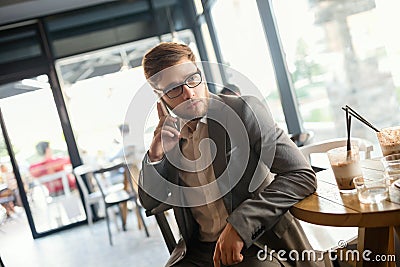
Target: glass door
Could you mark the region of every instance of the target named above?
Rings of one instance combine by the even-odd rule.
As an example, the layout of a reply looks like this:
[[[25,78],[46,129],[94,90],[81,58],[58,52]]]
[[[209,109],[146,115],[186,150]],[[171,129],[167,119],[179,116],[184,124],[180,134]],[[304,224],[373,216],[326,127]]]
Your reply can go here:
[[[26,198],[25,209],[28,217],[34,222],[32,232],[34,236],[84,220],[86,217],[75,179],[72,173],[72,168],[64,136],[47,74],[0,86],[0,105],[11,146],[19,170],[20,184],[19,192]]]

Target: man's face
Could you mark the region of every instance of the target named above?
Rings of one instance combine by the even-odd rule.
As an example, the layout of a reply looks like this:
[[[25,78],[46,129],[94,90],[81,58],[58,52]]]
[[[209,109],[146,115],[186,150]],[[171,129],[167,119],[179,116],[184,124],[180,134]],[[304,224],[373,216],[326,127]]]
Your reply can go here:
[[[164,94],[162,98],[178,117],[190,120],[196,118],[201,118],[207,113],[208,105],[208,99],[209,95],[206,84],[202,76],[202,82],[195,86],[192,84],[197,84],[196,80],[198,80],[198,70],[196,65],[191,61],[187,59],[182,59],[174,66],[162,71],[159,81],[157,84],[158,91],[163,90]],[[168,97],[165,93],[174,87],[176,92],[182,92],[181,94],[173,98]]]

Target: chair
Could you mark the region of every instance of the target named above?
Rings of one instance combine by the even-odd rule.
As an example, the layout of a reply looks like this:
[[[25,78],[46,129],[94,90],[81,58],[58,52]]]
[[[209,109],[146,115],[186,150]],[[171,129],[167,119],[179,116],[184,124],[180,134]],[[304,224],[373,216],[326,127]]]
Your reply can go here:
[[[14,212],[14,201],[16,200],[15,196],[14,191],[8,188],[7,184],[0,184],[0,225],[2,224],[3,220],[3,219],[7,218],[10,214]],[[3,218],[3,211],[5,211],[5,215]]]
[[[125,172],[127,167],[125,164],[118,164],[108,168],[99,169],[91,166],[83,165],[79,166],[74,169],[78,182],[84,196],[85,202],[85,206],[88,216],[88,223],[92,224],[91,204],[102,202],[105,208],[105,214],[110,245],[113,245],[109,219],[108,208],[118,205],[122,221],[122,227],[124,231],[126,231],[125,222],[123,216],[123,212],[120,204],[126,203],[130,201],[134,202],[139,215],[138,219],[140,219],[143,225],[147,238],[149,235],[148,230],[141,214],[141,206],[138,205],[137,198],[131,179],[129,179],[129,188],[125,189],[123,183],[107,186],[103,178],[109,172],[123,168]],[[87,175],[88,177],[93,178],[98,190],[91,193],[90,194],[83,179],[83,175]]]
[[[313,248],[318,251],[324,251],[338,249],[338,242],[341,240],[345,240],[347,244],[357,239],[358,235],[358,227],[336,227],[315,225],[299,220],[301,225]],[[331,139],[306,145],[299,148],[302,153],[311,164],[311,155],[315,153],[324,153],[331,149],[347,145],[347,138],[337,138],[335,139]],[[351,138],[352,145],[357,145],[360,151],[364,152],[364,158],[369,159],[373,150],[373,145],[369,141],[359,138]],[[319,166],[314,166],[312,165],[313,169],[317,172],[326,169]]]
[[[103,201],[103,197],[100,191],[89,192],[88,187],[90,183],[89,181],[87,186],[86,184],[85,184],[83,176],[85,175],[88,180],[93,178],[93,173],[97,168],[94,167],[89,165],[82,165],[80,166],[79,166],[74,169],[74,173],[78,182],[79,186],[81,189],[84,199],[84,203],[87,215],[88,222],[89,226],[93,226],[93,215],[91,207],[91,205],[95,204],[99,204]]]
[[[331,149],[343,146],[346,146],[347,142],[347,138],[336,138],[334,139],[330,139],[310,144],[299,147],[299,148],[302,153],[311,164],[313,168],[316,172],[326,169],[325,166],[316,166],[312,159],[311,155],[317,153],[324,153]],[[371,158],[371,153],[373,150],[373,144],[365,139],[357,138],[351,138],[352,145],[356,145],[359,147],[359,151],[364,153],[365,160]]]
[[[299,147],[301,147],[308,144],[312,142],[314,135],[315,134],[311,131],[307,132],[306,132],[295,134],[289,134],[289,138]]]
[[[156,220],[161,232],[169,252],[171,254],[177,244],[177,243],[173,234],[170,226],[165,215],[166,211],[171,209],[172,208],[169,204],[161,203],[160,205],[155,208],[151,210],[146,210],[146,213],[145,211],[147,217],[151,216],[155,216]]]

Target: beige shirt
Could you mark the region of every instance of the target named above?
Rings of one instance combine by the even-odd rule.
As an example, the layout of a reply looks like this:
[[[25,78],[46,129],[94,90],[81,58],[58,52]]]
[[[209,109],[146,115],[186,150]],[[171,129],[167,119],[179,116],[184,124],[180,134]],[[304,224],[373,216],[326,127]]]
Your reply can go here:
[[[211,242],[216,241],[226,225],[226,220],[228,216],[228,213],[221,197],[215,201],[212,201],[221,194],[216,183],[212,186],[209,185],[204,188],[199,188],[216,180],[212,164],[210,147],[207,143],[202,146],[203,155],[200,154],[199,144],[201,140],[208,138],[208,127],[205,119],[198,122],[196,129],[192,129],[186,125],[183,126],[181,130],[181,135],[183,139],[182,146],[182,153],[187,159],[195,161],[196,170],[201,170],[196,172],[184,171],[180,171],[180,175],[185,185],[191,187],[200,187],[194,192],[197,192],[189,196],[185,196],[187,200],[190,204],[192,199],[200,200],[204,201],[205,205],[193,207],[191,209],[193,215],[199,226],[199,241]],[[204,168],[204,159],[207,163],[208,167]],[[197,160],[201,157],[202,156],[201,160]]]

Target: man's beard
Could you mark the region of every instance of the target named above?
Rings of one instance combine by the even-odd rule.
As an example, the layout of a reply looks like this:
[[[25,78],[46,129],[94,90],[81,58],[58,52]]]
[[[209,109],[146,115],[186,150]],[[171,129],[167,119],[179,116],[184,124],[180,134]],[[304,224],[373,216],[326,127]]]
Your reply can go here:
[[[205,116],[208,110],[208,100],[203,98],[203,99],[188,100],[182,103],[176,107],[173,111],[178,117],[188,120],[192,120],[201,118]]]

